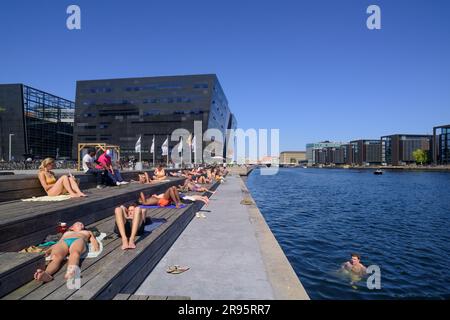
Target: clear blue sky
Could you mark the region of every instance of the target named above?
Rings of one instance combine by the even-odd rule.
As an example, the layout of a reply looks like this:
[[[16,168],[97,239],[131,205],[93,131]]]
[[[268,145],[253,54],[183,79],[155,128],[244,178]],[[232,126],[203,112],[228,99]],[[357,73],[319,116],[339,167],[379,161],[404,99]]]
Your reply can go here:
[[[74,100],[75,80],[124,77],[210,73],[218,75],[241,128],[281,128],[281,149],[304,149],[306,143],[327,139],[342,141],[360,138],[378,138],[382,135],[394,133],[430,133],[433,125],[450,124],[450,0],[332,0],[285,1],[227,0],[157,1],[149,0],[109,1],[101,0],[30,0],[0,1],[0,83],[24,83]],[[66,26],[66,7],[77,3],[82,9],[82,31],[67,31]],[[378,4],[382,11],[382,31],[371,31],[366,28],[366,8],[371,4]]]

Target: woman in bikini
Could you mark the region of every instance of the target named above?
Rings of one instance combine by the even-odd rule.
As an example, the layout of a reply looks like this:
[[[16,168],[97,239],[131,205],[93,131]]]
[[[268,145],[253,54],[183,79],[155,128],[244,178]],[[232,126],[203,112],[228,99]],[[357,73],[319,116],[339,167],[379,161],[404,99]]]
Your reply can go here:
[[[38,178],[41,184],[48,196],[52,197],[62,195],[67,193],[73,198],[86,197],[86,195],[80,190],[76,180],[73,176],[67,176],[65,175],[57,179],[54,173],[51,171],[54,167],[54,159],[48,158],[41,163],[39,170]]]
[[[46,252],[46,256],[51,256],[52,260],[47,267],[46,270],[38,269],[34,276],[35,280],[46,283],[54,280],[53,275],[60,269],[63,262],[69,254],[69,257],[67,271],[65,275],[65,279],[70,279],[74,277],[76,271],[79,266],[80,256],[87,251],[88,246],[88,242],[91,242],[94,251],[99,251],[99,244],[91,231],[84,230],[84,224],[80,222],[76,222],[63,236],[59,242],[53,246]]]
[[[164,169],[162,165],[160,165],[155,169],[154,176],[154,180],[158,180],[158,181],[167,179],[166,178],[166,174]]]
[[[140,193],[140,197],[138,201],[140,204],[148,206],[154,206],[165,207],[169,205],[171,204],[169,203],[174,203],[177,209],[180,208],[181,202],[180,196],[178,191],[176,187],[171,187],[163,194],[157,195],[155,194],[148,198],[146,198],[143,192]]]

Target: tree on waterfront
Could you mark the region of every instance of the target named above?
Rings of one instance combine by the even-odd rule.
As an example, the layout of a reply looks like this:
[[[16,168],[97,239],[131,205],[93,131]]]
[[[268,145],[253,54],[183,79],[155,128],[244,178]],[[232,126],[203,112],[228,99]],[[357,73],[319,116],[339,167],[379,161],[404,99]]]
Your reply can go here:
[[[420,163],[420,165],[424,165],[423,164],[428,162],[428,153],[425,151],[421,149],[417,149],[417,150],[413,152],[413,156],[416,163]]]

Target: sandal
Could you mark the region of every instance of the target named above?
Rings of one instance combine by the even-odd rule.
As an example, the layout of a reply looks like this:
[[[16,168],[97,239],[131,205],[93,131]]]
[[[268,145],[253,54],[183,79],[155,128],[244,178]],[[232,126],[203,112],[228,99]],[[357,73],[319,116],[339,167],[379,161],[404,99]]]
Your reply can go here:
[[[177,265],[174,266],[170,266],[167,270],[167,273],[174,274],[180,274],[185,272],[191,269],[188,267],[181,267]]]

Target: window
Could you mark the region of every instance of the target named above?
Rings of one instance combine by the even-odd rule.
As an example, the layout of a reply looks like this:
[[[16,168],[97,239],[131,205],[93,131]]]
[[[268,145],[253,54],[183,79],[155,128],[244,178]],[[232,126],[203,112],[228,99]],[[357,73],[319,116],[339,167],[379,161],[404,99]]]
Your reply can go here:
[[[210,87],[208,86],[210,85],[206,84],[202,83],[204,84],[194,84],[194,89],[206,89]]]

